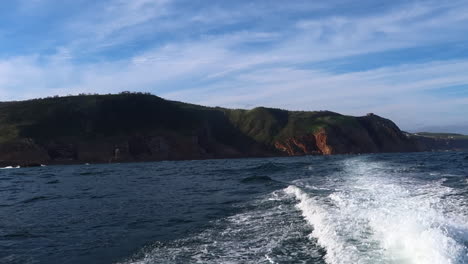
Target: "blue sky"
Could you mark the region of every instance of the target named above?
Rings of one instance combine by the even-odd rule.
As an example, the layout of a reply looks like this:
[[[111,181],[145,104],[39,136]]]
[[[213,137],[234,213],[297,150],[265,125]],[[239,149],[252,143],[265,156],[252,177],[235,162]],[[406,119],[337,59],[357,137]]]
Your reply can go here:
[[[378,0],[281,1],[265,0],[99,0],[12,0],[2,2],[0,8],[0,101],[83,93],[111,93],[129,90],[149,92],[165,98],[212,106],[247,108],[261,105],[296,110],[330,110],[353,115],[362,115],[371,112],[393,119],[402,129],[409,130],[450,128],[468,134],[468,1]]]

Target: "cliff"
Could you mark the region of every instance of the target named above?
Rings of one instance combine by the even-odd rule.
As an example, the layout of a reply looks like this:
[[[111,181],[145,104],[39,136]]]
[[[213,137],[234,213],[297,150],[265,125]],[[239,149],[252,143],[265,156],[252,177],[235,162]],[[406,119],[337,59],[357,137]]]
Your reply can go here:
[[[399,128],[391,121],[372,114],[362,117],[347,116],[327,111],[310,112],[292,111],[259,107],[251,110],[212,108],[166,100],[153,95],[124,93],[115,95],[86,95],[50,98],[16,102],[0,102],[0,166],[51,164],[95,163],[193,159],[255,157],[297,155],[419,151],[424,149],[416,139],[401,132]]]
[[[391,121],[373,114],[369,114],[363,117],[356,117],[346,116],[331,112],[323,111],[325,112],[287,112],[288,119],[282,122],[283,126],[279,126],[275,129],[267,128],[270,134],[267,138],[271,138],[275,148],[289,155],[322,154],[326,155],[337,154],[350,154],[367,153],[390,152],[400,152],[419,151],[415,142],[409,138]],[[244,133],[258,140],[261,140],[261,136],[256,135],[256,130],[241,128]],[[273,111],[269,109],[261,109],[261,111]],[[279,121],[275,124],[282,124]],[[268,145],[269,141],[264,142]]]

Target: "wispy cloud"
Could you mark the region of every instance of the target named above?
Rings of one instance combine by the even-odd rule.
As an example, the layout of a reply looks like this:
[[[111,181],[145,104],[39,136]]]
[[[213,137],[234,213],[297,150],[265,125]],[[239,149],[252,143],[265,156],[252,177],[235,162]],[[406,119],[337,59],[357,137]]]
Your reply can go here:
[[[0,100],[21,99],[58,94],[64,95],[85,92],[110,93],[124,90],[147,91],[173,99],[203,104],[236,107],[249,107],[259,105],[307,110],[326,109],[352,114],[361,114],[372,111],[392,118],[406,128],[417,125],[468,122],[461,112],[468,112],[466,95],[441,97],[445,89],[452,87],[468,87],[468,48],[462,48],[468,39],[468,4],[464,1],[397,1],[377,7],[373,1],[362,0],[358,9],[354,1],[340,0],[317,3],[306,1],[296,1],[289,6],[284,3],[258,0],[221,3],[217,1],[149,0],[109,0],[97,2],[85,0],[75,1],[76,11],[61,16],[53,0],[29,2],[29,11],[24,5],[18,19],[35,9],[55,12],[49,25],[40,25],[28,38],[37,39],[37,48],[6,48],[15,46],[10,38],[10,46],[0,47]],[[429,47],[431,51],[420,55],[424,58],[413,62],[413,50],[422,50]],[[460,46],[459,57],[445,55],[453,44]],[[0,30],[6,36],[19,29],[2,26]],[[47,27],[57,35],[46,34]],[[391,54],[391,60],[381,54]]]

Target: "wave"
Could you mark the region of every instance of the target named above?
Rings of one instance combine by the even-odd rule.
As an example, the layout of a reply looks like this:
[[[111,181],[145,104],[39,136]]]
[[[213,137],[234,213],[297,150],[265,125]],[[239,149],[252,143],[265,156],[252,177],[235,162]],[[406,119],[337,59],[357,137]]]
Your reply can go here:
[[[277,182],[271,178],[267,176],[251,176],[249,177],[244,178],[240,181],[243,183],[262,183]]]
[[[19,166],[9,166],[1,168],[0,169],[17,169],[22,167]]]
[[[22,201],[21,203],[25,204],[29,203],[33,203],[34,202],[46,200],[57,199],[62,198],[59,196],[36,196],[29,198]]]
[[[56,184],[61,182],[58,180],[52,180],[45,183],[48,184]]]
[[[2,235],[3,238],[13,239],[12,238],[16,239],[20,239],[37,238],[42,237],[42,236],[30,233],[30,232],[23,230],[17,230],[19,231],[15,231]]]
[[[270,161],[268,162],[264,162],[254,166],[248,167],[241,169],[236,168],[234,169],[224,169],[218,170],[218,172],[229,173],[238,173],[241,171],[244,173],[267,174],[271,174],[297,168],[302,167],[306,168],[310,170],[311,166],[309,162],[276,162]]]
[[[296,207],[301,211],[304,218],[314,229],[311,235],[327,252],[325,259],[327,263],[334,264],[357,263],[373,263],[460,264],[468,262],[468,222],[467,209],[463,203],[463,195],[456,199],[456,190],[443,185],[443,180],[424,182],[398,175],[388,175],[380,173],[384,169],[382,163],[355,162],[346,163],[347,173],[340,182],[336,182],[336,191],[324,197],[310,195],[308,189],[290,185],[284,191],[298,201]]]
[[[338,264],[339,263],[359,263],[359,257],[356,253],[356,248],[352,245],[348,245],[345,239],[338,234],[338,230],[339,226],[336,226],[333,218],[331,212],[322,207],[316,199],[310,196],[299,188],[295,186],[288,186],[285,190],[286,193],[294,196],[299,202],[296,207],[301,210],[303,216],[310,225],[314,228],[311,236],[317,239],[317,243],[321,246],[326,249],[327,252],[325,258],[328,263]]]
[[[78,175],[85,176],[95,176],[106,175],[117,172],[113,170],[108,170],[102,169],[100,170],[96,169],[92,169],[90,170],[82,171],[78,173]]]
[[[262,174],[271,174],[283,171],[288,169],[286,165],[286,164],[274,162],[265,162],[267,163],[262,163],[258,165],[250,167],[245,168],[240,170],[238,169],[233,170],[236,174],[240,172],[241,170],[243,173]]]
[[[289,186],[282,185],[274,191],[247,202],[232,200],[226,206],[234,205],[237,213],[214,221],[205,228],[180,239],[160,241],[143,249],[137,254],[121,263],[142,264],[165,263],[279,263],[380,264],[402,263],[407,264],[468,264],[468,207],[465,184],[459,188],[446,185],[452,178],[466,180],[463,175],[433,174],[405,170],[405,164],[395,164],[385,163],[384,159],[377,162],[361,157],[334,162],[333,167],[327,167],[329,173],[316,176],[317,170],[306,171],[311,177],[305,179],[289,181]],[[270,176],[278,169],[287,168],[284,173],[289,173],[288,167],[302,164],[280,164],[268,162],[241,171],[249,171],[240,181],[244,183],[264,183],[277,182],[272,178],[285,179],[278,175]]]
[[[254,208],[214,222],[211,227],[199,233],[189,237],[172,241],[158,242],[144,249],[140,253],[129,259],[119,263],[132,264],[177,263],[273,263],[322,263],[323,251],[315,246],[313,242],[306,238],[310,230],[293,206],[293,201],[280,190],[274,192],[259,200],[252,201],[248,206]]]

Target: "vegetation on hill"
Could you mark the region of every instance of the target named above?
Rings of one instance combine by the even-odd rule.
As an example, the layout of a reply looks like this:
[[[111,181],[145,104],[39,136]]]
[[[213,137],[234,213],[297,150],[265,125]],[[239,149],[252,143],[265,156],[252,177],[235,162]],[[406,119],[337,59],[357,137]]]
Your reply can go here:
[[[359,153],[391,151],[415,151],[414,144],[389,120],[373,115],[362,117],[347,116],[327,111],[289,111],[278,109],[259,107],[249,110],[202,106],[167,100],[150,94],[124,92],[119,94],[107,95],[83,95],[47,98],[13,102],[0,102],[0,165],[28,164],[42,162],[50,163],[83,162],[133,161],[175,159],[192,159],[314,154]]]
[[[84,95],[39,99],[17,102],[0,103],[0,143],[20,138],[32,138],[36,140],[43,141],[65,137],[71,138],[92,139],[114,136],[125,136],[131,134],[142,134],[162,132],[172,132],[177,131],[178,134],[189,135],[205,123],[215,122],[217,126],[213,128],[218,132],[221,140],[224,136],[229,136],[231,128],[229,122],[224,122],[224,114],[217,109],[169,101],[156,96],[136,93],[123,93],[114,95]]]
[[[358,125],[356,118],[326,111],[314,112],[286,111],[286,110],[259,107],[251,110],[215,108],[171,101],[152,95],[137,93],[123,93],[112,95],[83,95],[29,100],[25,101],[0,103],[0,142],[6,142],[20,138],[30,138],[40,141],[44,141],[65,137],[69,138],[92,139],[114,136],[122,136],[135,133],[142,134],[149,133],[175,131],[180,134],[189,135],[205,125],[209,125],[218,139],[222,141],[232,136],[232,130],[237,130],[258,142],[268,145],[279,139],[301,134],[312,133],[321,128],[331,125]]]
[[[341,115],[330,111],[315,111],[311,112],[299,111],[288,111],[279,109],[260,107],[249,110],[226,110],[231,121],[240,131],[259,142],[270,144],[274,143],[275,141],[316,132],[319,130],[332,126],[359,126],[358,120],[354,117]]]

